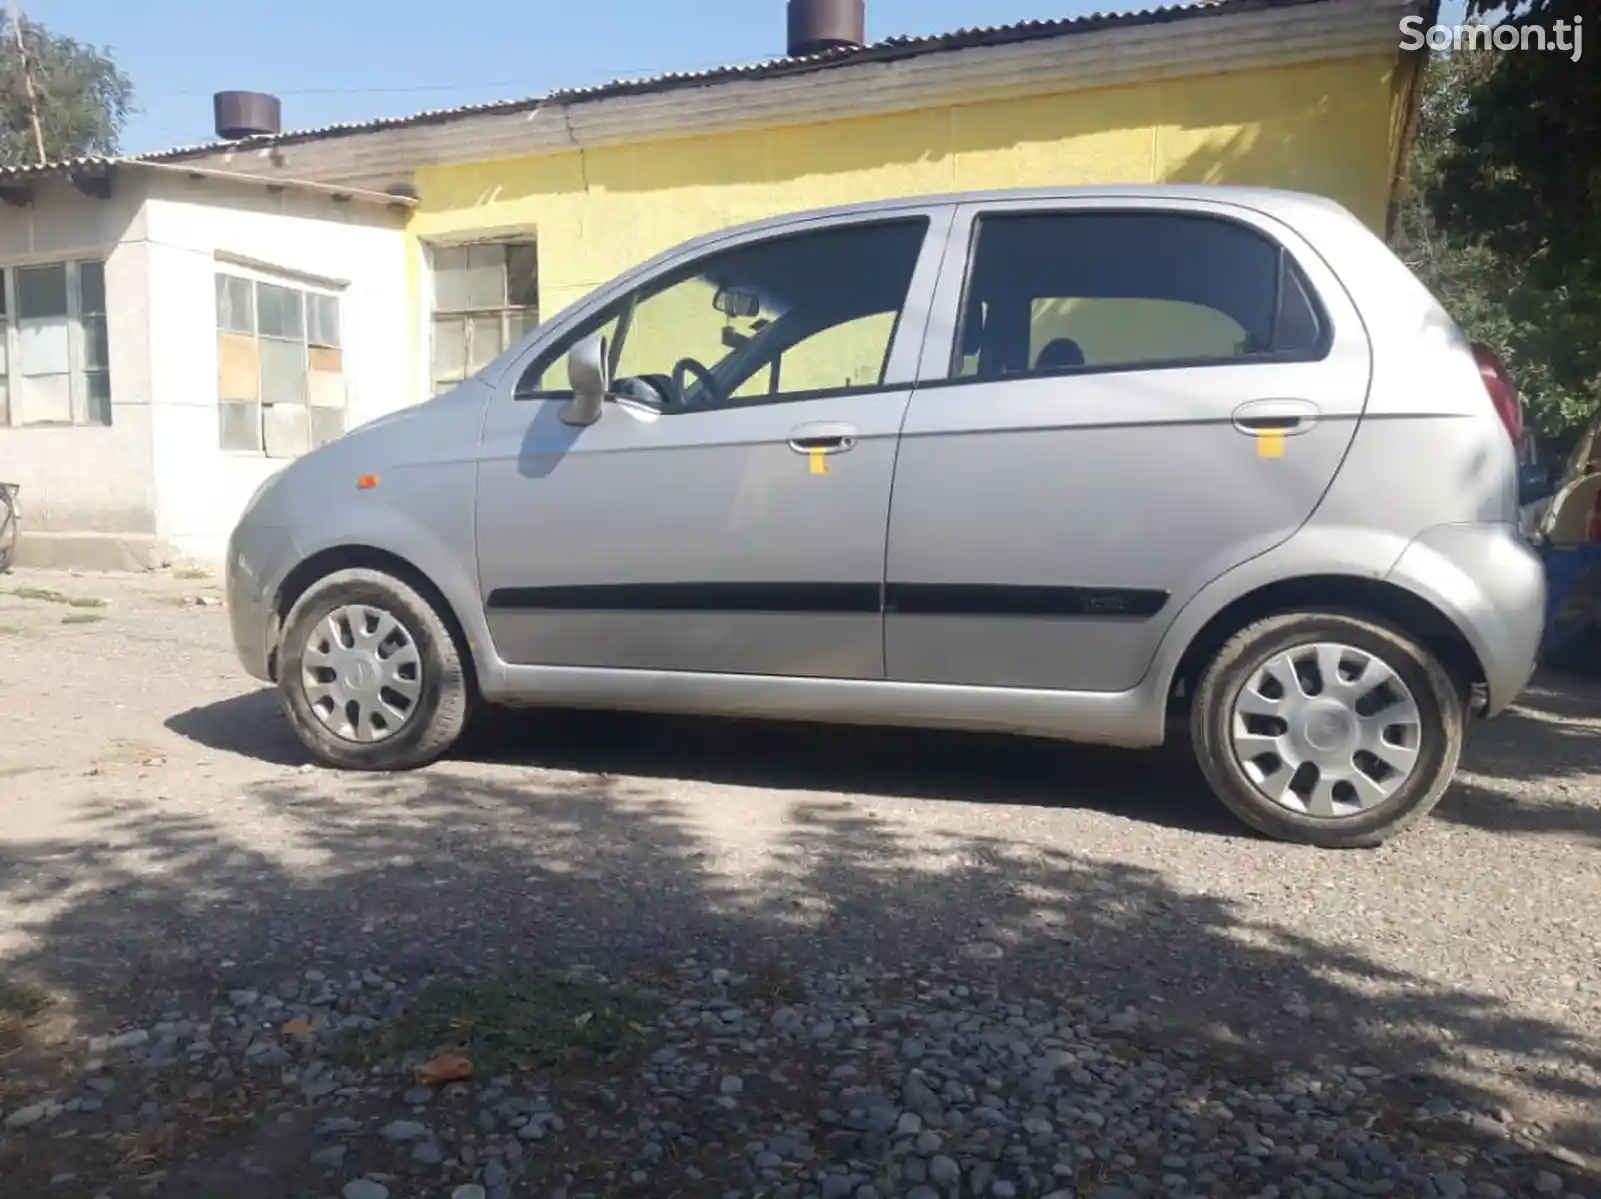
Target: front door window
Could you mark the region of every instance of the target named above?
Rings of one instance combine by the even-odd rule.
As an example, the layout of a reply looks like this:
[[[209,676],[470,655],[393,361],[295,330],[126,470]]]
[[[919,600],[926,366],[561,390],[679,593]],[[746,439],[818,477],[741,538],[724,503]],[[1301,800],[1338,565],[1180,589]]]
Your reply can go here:
[[[565,354],[578,339],[598,330],[609,338],[615,392],[667,414],[816,398],[880,389],[898,319],[906,298],[928,224],[920,217],[792,233],[718,252],[666,273],[612,305],[553,346],[526,370],[516,390],[519,400],[566,396]]]

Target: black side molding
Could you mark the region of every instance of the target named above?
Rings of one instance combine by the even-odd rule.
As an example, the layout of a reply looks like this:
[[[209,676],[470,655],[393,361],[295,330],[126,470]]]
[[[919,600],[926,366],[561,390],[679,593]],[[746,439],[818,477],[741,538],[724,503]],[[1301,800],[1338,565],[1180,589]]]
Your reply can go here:
[[[487,599],[490,610],[535,610],[673,612],[830,613],[874,614],[881,610],[879,583],[679,582],[524,587],[495,590]]]
[[[911,615],[1148,618],[1160,612],[1169,599],[1168,592],[1150,589],[964,584],[891,583],[881,590],[878,583],[780,582],[674,582],[498,588],[487,599],[491,610],[621,612],[711,612],[853,614],[895,613]]]
[[[1169,597],[1165,591],[1150,589],[974,584],[889,583],[886,589],[885,612],[913,615],[1152,617],[1166,605]]]

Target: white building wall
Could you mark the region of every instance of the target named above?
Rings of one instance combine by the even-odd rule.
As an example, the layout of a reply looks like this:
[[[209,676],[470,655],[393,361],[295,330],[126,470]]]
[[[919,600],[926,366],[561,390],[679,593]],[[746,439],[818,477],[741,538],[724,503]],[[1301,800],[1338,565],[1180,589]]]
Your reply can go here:
[[[333,196],[122,168],[113,177],[110,199],[85,197],[63,179],[37,182],[28,205],[0,204],[0,268],[76,259],[104,259],[112,415],[110,426],[0,426],[0,481],[21,484],[23,516],[22,562],[129,568],[184,557],[220,560],[229,532],[254,488],[286,462],[220,448],[215,272],[222,268],[339,292],[343,367],[348,390],[347,429],[424,397],[424,387],[411,375],[408,348],[415,320],[408,297],[403,211]]]
[[[0,205],[0,268],[102,257],[105,261],[109,360],[112,394],[112,420],[109,426],[0,427],[0,480],[21,484],[26,529],[68,541],[84,538],[105,541],[110,565],[125,559],[124,546],[138,556],[156,532],[150,408],[150,368],[147,337],[150,263],[143,209],[143,178],[123,174],[109,200],[84,196],[64,180],[35,184],[32,203],[25,206]]]
[[[402,213],[333,197],[174,177],[153,182],[144,215],[150,258],[149,344],[156,535],[184,557],[219,560],[229,532],[255,487],[286,464],[257,454],[226,451],[219,447],[218,362],[214,279],[219,263],[339,291],[349,429],[423,397],[410,375],[407,349],[411,323]]]

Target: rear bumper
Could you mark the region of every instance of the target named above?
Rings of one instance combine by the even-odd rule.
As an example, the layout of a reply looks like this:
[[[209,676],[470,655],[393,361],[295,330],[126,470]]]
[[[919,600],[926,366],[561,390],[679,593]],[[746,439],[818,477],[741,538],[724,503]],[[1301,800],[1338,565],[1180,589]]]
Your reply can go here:
[[[1485,675],[1486,716],[1495,716],[1513,702],[1533,675],[1544,628],[1546,600],[1546,580],[1543,562],[1515,524],[1446,524],[1426,530],[1409,545],[1389,572],[1388,580],[1428,599],[1455,623],[1474,650]]]

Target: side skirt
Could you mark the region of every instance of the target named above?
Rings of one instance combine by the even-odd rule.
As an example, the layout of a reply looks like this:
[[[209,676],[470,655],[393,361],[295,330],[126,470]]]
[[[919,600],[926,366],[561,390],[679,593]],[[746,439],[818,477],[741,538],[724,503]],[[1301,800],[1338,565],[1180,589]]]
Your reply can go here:
[[[792,678],[770,676],[545,666],[505,665],[484,681],[485,699],[505,705],[610,709],[855,724],[958,729],[1012,733],[1138,748],[1162,745],[1165,733],[1165,705],[1142,687],[1120,693],[1031,690],[865,680]]]

